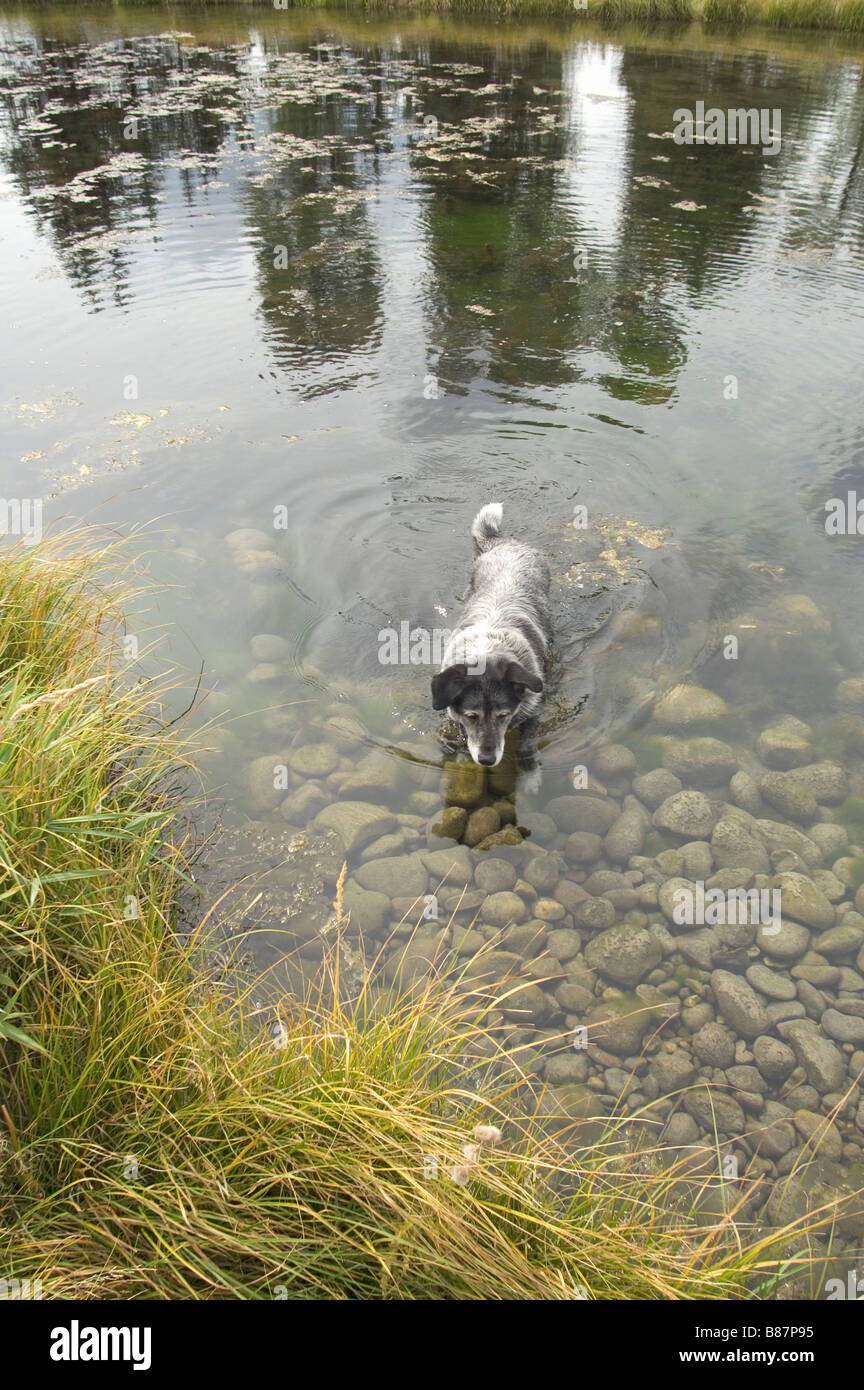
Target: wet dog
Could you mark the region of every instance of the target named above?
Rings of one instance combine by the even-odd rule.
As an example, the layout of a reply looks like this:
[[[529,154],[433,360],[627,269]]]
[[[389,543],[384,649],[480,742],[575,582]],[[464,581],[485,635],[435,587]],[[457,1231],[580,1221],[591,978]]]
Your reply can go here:
[[[500,536],[503,508],[492,502],[481,508],[470,527],[475,545],[475,558],[463,613],[445,648],[441,670],[432,680],[433,709],[446,711],[464,734],[470,756],[478,764],[492,767],[501,762],[508,729],[520,727],[519,769],[528,774],[524,785],[530,792],[540,785],[540,773],[536,763],[537,738],[543,709],[544,669],[551,643],[548,565],[536,550],[518,541]]]

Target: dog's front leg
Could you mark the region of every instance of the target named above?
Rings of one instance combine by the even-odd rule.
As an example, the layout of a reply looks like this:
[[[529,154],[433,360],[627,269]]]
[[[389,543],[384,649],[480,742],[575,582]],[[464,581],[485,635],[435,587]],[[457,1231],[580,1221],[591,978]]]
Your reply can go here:
[[[537,714],[526,720],[520,727],[520,741],[518,757],[518,767],[520,774],[520,787],[529,794],[535,794],[539,791],[542,781],[542,774],[537,758],[540,718]]]

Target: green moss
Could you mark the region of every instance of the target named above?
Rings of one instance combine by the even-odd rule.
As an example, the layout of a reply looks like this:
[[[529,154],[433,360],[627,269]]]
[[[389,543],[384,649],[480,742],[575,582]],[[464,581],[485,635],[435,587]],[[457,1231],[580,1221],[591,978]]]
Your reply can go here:
[[[852,856],[851,862],[847,867],[847,872],[852,888],[857,889],[864,884],[864,856]],[[839,858],[846,857],[848,850],[847,846],[847,851],[844,851],[844,855],[837,857]]]
[[[837,822],[849,831],[851,841],[859,844],[864,836],[864,797],[848,797],[836,811]]]

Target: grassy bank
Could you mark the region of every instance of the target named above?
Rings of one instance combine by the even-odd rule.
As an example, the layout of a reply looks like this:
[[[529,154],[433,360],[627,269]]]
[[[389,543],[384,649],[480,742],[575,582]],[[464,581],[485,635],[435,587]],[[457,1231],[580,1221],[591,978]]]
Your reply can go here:
[[[864,0],[575,0],[490,0],[283,0],[275,9],[325,9],[374,12],[391,11],[420,14],[486,15],[491,17],[556,16],[615,23],[636,20],[674,22],[702,21],[708,23],[759,25],[778,28],[819,29],[856,33],[864,31]],[[261,8],[260,0],[201,0],[204,5]],[[120,0],[121,4],[135,6],[140,0]]]
[[[700,1224],[692,1213],[722,1189],[703,1177],[688,1184],[650,1153],[627,1154],[618,1124],[580,1148],[579,1130],[546,1127],[518,1113],[513,1090],[476,1067],[496,1047],[463,995],[440,988],[375,1005],[362,979],[348,990],[341,976],[340,909],[334,907],[333,940],[318,990],[258,1014],[249,999],[231,1001],[194,968],[175,934],[177,891],[187,872],[182,849],[171,845],[178,769],[185,760],[179,732],[159,719],[158,690],[125,676],[118,656],[123,586],[103,580],[117,556],[88,554],[73,540],[0,553],[0,1145],[0,1278],[41,1279],[45,1298],[550,1298],[713,1298],[738,1297],[775,1271],[777,1242],[749,1232],[732,1201],[725,1217]],[[464,1069],[472,1055],[473,1088]]]

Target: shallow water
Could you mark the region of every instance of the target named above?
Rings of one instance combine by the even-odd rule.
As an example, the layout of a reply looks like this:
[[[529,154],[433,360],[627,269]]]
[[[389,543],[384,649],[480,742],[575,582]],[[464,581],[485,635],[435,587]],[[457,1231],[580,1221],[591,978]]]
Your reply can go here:
[[[200,861],[208,900],[237,876],[275,866],[256,908],[237,898],[223,929],[270,968],[300,941],[303,969],[319,960],[343,846],[310,822],[340,797],[380,808],[348,864],[416,852],[443,809],[439,723],[429,707],[429,664],[381,664],[382,632],[452,627],[470,566],[469,520],[483,501],[502,501],[507,528],[544,549],[552,562],[557,648],[539,796],[516,792],[515,817],[577,886],[597,867],[628,873],[628,860],[573,860],[565,807],[551,828],[542,818],[583,765],[622,810],[635,775],[677,757],[655,735],[707,734],[728,742],[737,768],[763,776],[758,732],[789,715],[809,724],[807,763],[838,758],[848,776],[839,793],[797,819],[779,795],[760,814],[802,827],[841,822],[853,847],[864,841],[861,712],[848,688],[838,728],[838,683],[861,672],[860,537],[826,533],[826,502],[864,488],[860,409],[864,322],[864,48],[820,37],[503,25],[227,10],[159,12],[16,8],[0,12],[0,276],[7,312],[2,355],[3,497],[43,499],[45,523],[74,518],[129,532],[162,588],[157,601],[130,619],[146,652],[153,621],[168,631],[146,660],[178,663],[185,706],[203,667],[200,721],[221,717],[204,765],[210,810],[231,832]],[[782,147],[679,145],[670,138],[675,110],[698,102],[781,110]],[[687,727],[650,721],[655,696],[683,681],[712,689],[726,711]],[[552,1001],[523,1030],[542,1050],[583,1016]],[[631,893],[663,875],[655,856],[687,837],[644,835]],[[842,1118],[842,1172],[855,1173],[864,1143],[854,1091]],[[848,971],[821,1006],[864,999],[851,944],[827,968]],[[605,781],[591,765],[607,742],[629,745],[639,767]],[[721,944],[710,963],[738,972],[762,959],[751,937]],[[646,893],[635,907],[621,890],[616,916],[650,929],[669,925]],[[407,886],[364,943],[377,951],[419,886]],[[728,803],[730,769],[682,778]],[[588,1072],[608,1104],[616,1073],[608,1056]],[[453,948],[478,912],[468,899],[446,941]],[[691,959],[676,997],[686,1009],[691,983],[709,978]],[[808,1079],[797,1109],[829,1113]],[[684,967],[670,947],[650,987]],[[505,814],[506,781],[477,795]],[[808,868],[774,844],[770,868]],[[851,1081],[861,1043],[838,1044]],[[589,985],[599,995],[625,986],[601,972]],[[438,936],[456,904],[443,892]],[[662,1038],[691,1037],[676,1017]],[[837,912],[854,911],[852,882]],[[490,857],[528,862],[506,847]]]

